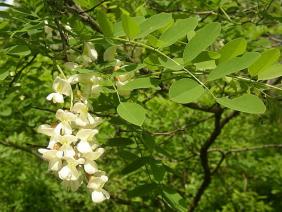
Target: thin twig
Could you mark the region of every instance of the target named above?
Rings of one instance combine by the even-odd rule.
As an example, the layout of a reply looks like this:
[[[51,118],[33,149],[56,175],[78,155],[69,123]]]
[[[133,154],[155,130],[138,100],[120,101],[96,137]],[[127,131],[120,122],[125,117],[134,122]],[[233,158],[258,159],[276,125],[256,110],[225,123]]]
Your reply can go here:
[[[79,13],[81,14],[90,12],[94,10],[101,5],[106,2],[110,0],[104,0],[95,5],[91,8],[83,11]]]

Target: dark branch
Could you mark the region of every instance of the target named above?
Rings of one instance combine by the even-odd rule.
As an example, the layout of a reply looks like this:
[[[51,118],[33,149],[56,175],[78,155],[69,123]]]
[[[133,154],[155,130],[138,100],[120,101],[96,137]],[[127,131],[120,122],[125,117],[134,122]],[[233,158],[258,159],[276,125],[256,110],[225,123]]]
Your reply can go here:
[[[187,103],[189,104],[185,104],[183,105],[189,108],[205,112],[212,113],[216,113],[220,111],[220,109],[218,105],[216,104],[210,107],[201,106],[201,105],[194,103]]]
[[[81,13],[81,14],[84,13],[90,12],[94,10],[102,4],[110,0],[104,0],[95,5],[91,8],[82,12]]]
[[[9,86],[10,88],[13,84],[13,83],[17,81],[20,77],[22,73],[27,67],[31,65],[36,58],[37,56],[37,54],[36,54],[34,55],[33,55],[32,59],[18,71],[10,83]]]
[[[220,134],[224,126],[231,120],[235,117],[239,115],[239,112],[237,111],[232,112],[231,114],[222,120],[221,121],[223,110],[224,109],[218,109],[218,110],[215,114],[214,130],[213,131],[209,138],[204,144],[201,148],[200,153],[200,158],[201,164],[204,170],[204,178],[202,183],[192,201],[189,207],[189,212],[193,212],[197,206],[201,198],[205,191],[208,187],[211,182],[213,172],[211,170],[209,165],[208,154],[209,147],[212,145]],[[218,168],[224,159],[225,158],[222,158],[219,165],[218,164]]]
[[[66,35],[63,31],[63,29],[57,18],[55,18],[54,21],[56,25],[60,35],[62,42],[63,49],[64,55],[64,61],[66,62],[68,61],[67,54],[68,39]]]

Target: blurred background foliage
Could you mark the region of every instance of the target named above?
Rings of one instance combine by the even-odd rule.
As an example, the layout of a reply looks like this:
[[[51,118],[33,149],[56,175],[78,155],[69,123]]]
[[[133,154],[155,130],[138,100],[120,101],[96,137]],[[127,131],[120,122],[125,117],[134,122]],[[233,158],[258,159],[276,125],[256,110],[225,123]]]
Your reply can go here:
[[[101,127],[98,139],[106,149],[106,153],[99,161],[100,167],[107,172],[110,180],[105,186],[111,195],[110,200],[98,205],[92,203],[87,190],[82,187],[76,192],[69,192],[64,189],[57,178],[47,170],[49,165],[40,159],[36,148],[47,145],[47,138],[36,133],[36,129],[40,124],[53,122],[56,108],[44,99],[51,92],[54,69],[53,59],[63,59],[63,53],[59,50],[46,47],[61,43],[60,39],[47,39],[44,34],[44,21],[48,21],[52,28],[58,31],[54,18],[59,17],[61,22],[72,26],[73,36],[69,42],[75,46],[95,37],[93,31],[75,16],[67,13],[64,8],[65,1],[57,1],[61,8],[54,8],[50,0],[18,0],[9,8],[3,3],[4,8],[0,13],[0,66],[0,98],[0,211],[173,211],[172,203],[160,195],[155,183],[161,181],[168,193],[172,189],[183,197],[184,205],[188,206],[202,180],[202,168],[199,161],[199,149],[213,129],[213,120],[210,113],[196,110],[168,101],[161,95],[156,95],[145,92],[135,98],[153,97],[144,103],[148,112],[143,133],[127,132],[123,122],[116,117],[105,117],[105,121]],[[228,152],[224,161],[213,177],[213,181],[205,192],[196,211],[282,211],[282,163],[281,148],[263,148],[263,145],[280,145],[282,136],[282,115],[281,92],[271,91],[270,98],[266,99],[267,111],[264,115],[255,115],[240,114],[225,127],[212,148],[210,154],[212,167],[216,165],[221,156],[220,151]],[[114,0],[105,2],[98,6],[105,11],[112,21],[120,20],[120,8],[124,8],[133,15],[149,16],[161,12],[171,12],[175,18],[198,16],[202,24],[216,20],[222,24],[221,42],[225,43],[237,37],[243,37],[248,40],[250,50],[254,51],[272,47],[281,47],[282,39],[282,6],[280,0],[197,0],[146,0]],[[86,11],[101,2],[92,0],[75,0]],[[112,111],[115,106],[107,104],[107,99],[101,95],[92,106],[101,105]],[[155,162],[150,166],[130,163],[141,156]],[[121,144],[118,140],[110,139],[119,137],[128,138]],[[95,10],[90,10],[89,15],[95,17]],[[171,47],[170,51],[177,53],[178,49]],[[202,104],[209,104],[208,100],[203,99]],[[240,87],[244,87],[244,82],[240,82]],[[157,165],[161,161],[161,170]],[[282,81],[279,77],[276,84]],[[153,173],[156,167],[158,174]],[[140,169],[133,167],[141,165]]]

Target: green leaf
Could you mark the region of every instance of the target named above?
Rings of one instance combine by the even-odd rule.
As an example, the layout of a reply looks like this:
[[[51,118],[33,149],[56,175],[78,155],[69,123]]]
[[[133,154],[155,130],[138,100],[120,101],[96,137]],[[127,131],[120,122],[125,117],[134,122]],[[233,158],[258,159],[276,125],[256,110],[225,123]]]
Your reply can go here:
[[[114,25],[114,36],[117,37],[125,36],[126,35],[123,29],[122,23],[120,20],[118,23],[117,21]],[[142,16],[137,16],[135,17],[131,17],[133,20],[135,22],[140,26],[141,23],[145,21],[145,18]]]
[[[23,45],[17,45],[12,47],[8,50],[8,54],[10,54],[20,56],[26,56],[30,54],[31,52],[29,48],[27,46]]]
[[[104,62],[105,61],[111,62],[115,60],[117,46],[110,46],[110,47],[106,49],[103,55]]]
[[[155,148],[156,146],[156,144],[153,136],[152,136],[148,133],[143,133],[142,136],[142,141],[144,145],[148,150],[152,152]]]
[[[138,38],[142,38],[145,37],[151,33],[157,30],[166,26],[172,22],[173,21],[172,16],[170,13],[162,13],[149,17],[151,18],[146,19],[142,24],[141,22],[140,29],[140,33],[138,36]]]
[[[279,49],[275,48],[271,48],[273,49],[269,49],[262,53],[261,55],[256,62],[249,67],[249,72],[251,76],[255,76],[256,75],[261,71],[269,67],[276,62],[277,62],[280,56],[280,52]]]
[[[164,166],[161,161],[159,161],[155,160],[150,163],[150,168],[151,168],[150,170],[153,176],[153,179],[158,182],[161,182],[164,178],[166,171],[165,167]]]
[[[180,39],[186,36],[188,32],[193,31],[196,27],[198,23],[198,22],[197,18],[193,17],[192,18],[182,19],[177,20],[173,26],[172,26],[163,33],[159,39],[159,43],[156,45],[161,48],[169,46],[173,44],[179,40]]]
[[[164,187],[163,190],[163,196],[164,198],[170,206],[172,208],[182,212],[186,211],[187,209],[186,210],[187,205],[184,198],[176,191],[168,187]]]
[[[146,111],[143,107],[138,104],[135,103],[123,102],[122,103],[121,102],[117,108],[117,111],[120,117],[133,124],[141,127],[145,119]]]
[[[139,158],[134,161],[124,168],[121,172],[121,173],[125,175],[135,171],[139,169],[145,165],[145,164],[149,163],[152,158],[150,157],[143,157]]]
[[[197,70],[204,70],[215,69],[216,67],[215,60],[207,60],[209,61],[205,61],[193,64],[195,65]]]
[[[267,68],[266,68],[258,73],[258,79],[261,80],[266,80],[276,78],[282,76],[282,64],[278,63],[276,64],[275,64]]]
[[[262,100],[260,100],[257,96],[249,94],[245,94],[241,96],[231,99],[230,99],[226,97],[221,98],[217,98],[216,101],[220,104],[228,108],[239,111],[247,113],[258,114],[264,113],[266,109],[266,108]]]
[[[170,70],[182,70],[184,68],[183,63],[183,59],[181,58],[174,58],[173,60],[169,59],[167,59],[159,58],[159,61],[162,66]],[[178,63],[173,62],[175,61]]]
[[[4,80],[5,78],[9,76],[9,71],[7,66],[3,67],[1,67],[0,70],[0,81]]]
[[[232,40],[225,45],[219,52],[221,55],[220,60],[219,58],[219,63],[221,63],[225,62],[242,54],[246,51],[247,43],[245,39],[243,38],[238,38],[233,40]]]
[[[130,138],[126,138],[121,137],[117,138],[112,138],[108,139],[107,143],[105,144],[108,146],[121,146],[132,145],[130,144],[134,143]]]
[[[155,191],[159,189],[158,185],[155,183],[149,183],[151,184],[147,184],[139,185],[132,190],[127,193],[128,196],[132,198],[134,197],[141,196],[141,197],[144,196],[148,196],[152,195]]]
[[[196,32],[196,34],[186,46],[183,55],[184,63],[187,64],[193,60],[195,58],[203,51],[213,43],[219,35],[221,30],[221,25],[215,22],[213,23],[208,24]]]
[[[133,161],[139,158],[137,155],[132,153],[132,152],[121,149],[119,149],[117,153],[118,156],[124,159],[126,160],[124,161]]]
[[[143,78],[138,78],[131,81],[126,84],[127,85],[122,86],[123,89],[130,90],[145,88],[155,88],[155,87],[152,83],[152,79],[150,77],[147,77]]]
[[[203,87],[193,80],[191,79],[185,78],[174,82],[171,86],[169,90],[169,99],[175,102],[184,104],[187,103],[192,102],[198,99],[204,92],[205,91]]]
[[[131,17],[126,14],[122,14],[122,17],[121,15],[123,29],[126,34],[129,38],[130,39],[134,39],[139,32],[140,30],[139,25],[135,19]]]
[[[3,105],[0,109],[0,116],[5,116],[3,117],[10,116],[12,113],[12,108],[10,107],[5,106],[5,108]]]
[[[227,61],[218,65],[216,69],[212,70],[210,74],[208,76],[208,80],[210,81],[218,79],[223,77],[229,74],[235,73],[239,71],[247,68],[251,65],[259,58],[260,54],[256,52],[248,52],[243,55],[244,56],[234,58]]]
[[[101,29],[102,33],[103,31],[104,36],[108,37],[112,37],[113,35],[113,24],[111,23],[107,17],[107,16],[102,10],[98,10],[97,13],[97,20]]]

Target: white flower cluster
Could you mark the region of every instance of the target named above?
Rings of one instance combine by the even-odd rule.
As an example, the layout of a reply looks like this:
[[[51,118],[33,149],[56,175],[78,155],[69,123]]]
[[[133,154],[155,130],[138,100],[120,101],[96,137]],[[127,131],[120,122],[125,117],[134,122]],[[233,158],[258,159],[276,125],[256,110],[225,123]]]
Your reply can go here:
[[[101,118],[92,116],[89,112],[89,108],[86,99],[77,101],[69,110],[57,109],[56,118],[58,122],[57,126],[52,126],[45,124],[39,127],[38,132],[42,133],[50,137],[50,141],[47,147],[39,150],[43,158],[49,161],[49,170],[56,172],[59,178],[63,180],[63,184],[72,190],[77,190],[85,179],[88,181],[87,187],[91,190],[93,202],[98,203],[110,198],[107,191],[103,189],[104,184],[108,181],[108,178],[103,171],[99,170],[95,161],[104,153],[104,149],[99,146],[94,136],[99,132],[96,128],[101,122]],[[57,77],[54,82],[53,87],[55,92],[48,95],[46,99],[51,100],[55,103],[64,103],[64,96],[71,96],[73,91],[71,85],[83,80],[80,75],[74,75],[68,79],[64,79]],[[92,83],[95,88],[97,88],[97,82],[95,81],[100,79],[92,79]]]

